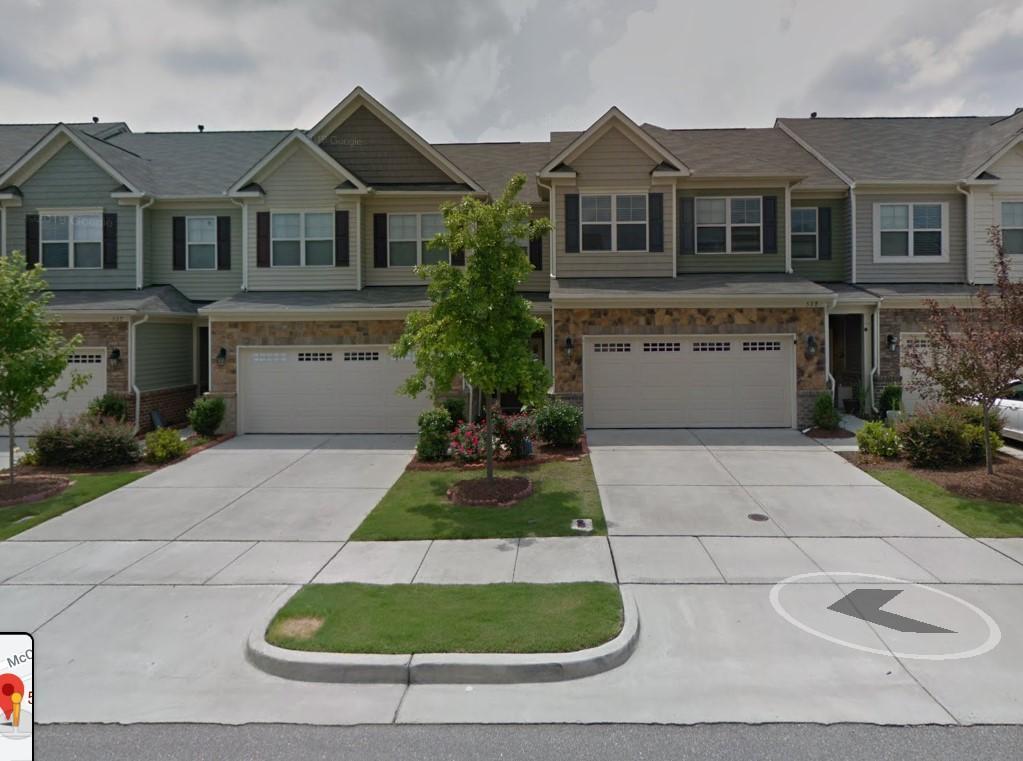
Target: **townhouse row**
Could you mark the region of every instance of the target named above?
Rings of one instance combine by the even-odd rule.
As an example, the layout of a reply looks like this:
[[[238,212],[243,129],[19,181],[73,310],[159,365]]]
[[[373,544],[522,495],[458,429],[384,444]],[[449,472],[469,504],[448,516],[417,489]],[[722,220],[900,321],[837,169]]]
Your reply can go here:
[[[23,429],[82,411],[90,399],[107,391],[125,396],[140,428],[149,427],[153,410],[175,422],[200,393],[228,401],[228,429],[243,432],[409,432],[427,399],[411,400],[393,393],[411,366],[388,355],[408,313],[426,307],[425,287],[413,267],[443,258],[462,265],[464,255],[429,250],[425,244],[441,226],[440,205],[468,194],[491,199],[516,172],[528,176],[522,198],[554,223],[550,236],[523,245],[535,269],[521,288],[546,326],[533,345],[554,376],[553,394],[582,404],[588,427],[805,426],[815,397],[825,391],[870,402],[886,383],[903,381],[902,351],[920,338],[926,300],[970,306],[978,285],[992,282],[991,225],[1000,226],[1008,252],[1023,264],[1023,113],[991,117],[778,119],[771,128],[686,130],[638,124],[614,107],[582,132],[553,132],[545,142],[430,144],[359,87],[309,130],[135,134],[123,123],[0,125],[0,251],[24,251],[31,266],[42,265],[65,332],[84,336],[72,367],[91,376],[88,386],[40,411]]]

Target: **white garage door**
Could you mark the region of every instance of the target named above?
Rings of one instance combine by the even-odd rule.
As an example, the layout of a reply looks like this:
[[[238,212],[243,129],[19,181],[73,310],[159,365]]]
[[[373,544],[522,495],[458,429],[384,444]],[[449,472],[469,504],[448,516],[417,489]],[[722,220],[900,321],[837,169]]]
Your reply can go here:
[[[416,431],[418,414],[431,405],[427,393],[414,400],[395,391],[413,370],[412,360],[391,358],[388,346],[329,346],[325,347],[269,347],[241,350],[239,360],[239,430],[246,433],[410,433]]]
[[[104,347],[80,348],[70,357],[68,367],[50,393],[52,394],[66,390],[70,383],[71,373],[76,372],[89,378],[85,385],[68,394],[66,399],[55,398],[32,417],[17,425],[17,433],[26,435],[34,433],[43,425],[54,422],[61,418],[69,420],[85,412],[92,400],[104,394],[107,388],[106,361],[106,351]]]
[[[929,344],[924,334],[901,333],[899,346],[900,352],[900,370],[902,390],[902,410],[908,414],[913,414],[918,407],[925,402],[922,389],[910,387],[918,375],[906,366],[907,351],[911,346],[916,348],[925,360],[929,358]]]
[[[762,335],[727,336],[707,335],[701,336],[591,337],[584,341],[584,398],[586,426],[596,428],[651,427],[792,427],[795,395],[795,368],[792,336]]]

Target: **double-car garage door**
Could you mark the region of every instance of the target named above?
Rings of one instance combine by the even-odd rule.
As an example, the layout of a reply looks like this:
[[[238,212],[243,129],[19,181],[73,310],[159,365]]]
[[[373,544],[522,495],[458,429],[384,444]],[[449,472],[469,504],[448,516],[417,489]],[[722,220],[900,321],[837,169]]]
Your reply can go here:
[[[320,346],[244,348],[239,350],[239,431],[245,433],[410,433],[416,431],[418,414],[430,405],[429,395],[424,393],[416,400],[395,392],[414,368],[409,359],[398,360],[391,357],[387,346],[359,346]]]
[[[758,427],[792,427],[796,394],[793,336],[770,335],[724,335],[691,336],[593,336],[584,339],[584,399],[587,428]]]

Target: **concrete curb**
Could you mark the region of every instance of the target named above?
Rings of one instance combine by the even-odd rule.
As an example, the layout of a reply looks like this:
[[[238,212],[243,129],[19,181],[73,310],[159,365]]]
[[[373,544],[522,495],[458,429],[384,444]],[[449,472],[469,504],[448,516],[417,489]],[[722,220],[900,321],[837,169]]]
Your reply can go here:
[[[269,644],[265,638],[267,627],[280,606],[279,598],[272,612],[260,620],[250,633],[246,645],[246,659],[262,671],[287,679],[316,682],[349,683],[432,684],[500,684],[553,682],[582,678],[611,670],[627,661],[636,648],[639,636],[639,610],[630,590],[618,587],[622,596],[624,621],[621,632],[609,642],[585,650],[562,653],[527,654],[406,654],[384,655],[324,653],[289,650]]]

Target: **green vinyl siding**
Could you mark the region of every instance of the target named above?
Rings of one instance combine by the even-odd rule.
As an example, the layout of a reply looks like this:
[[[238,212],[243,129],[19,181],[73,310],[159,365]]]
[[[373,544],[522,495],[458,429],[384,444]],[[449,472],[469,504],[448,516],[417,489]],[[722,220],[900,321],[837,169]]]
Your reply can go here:
[[[849,242],[847,201],[843,199],[818,200],[805,198],[793,199],[792,208],[810,207],[831,208],[831,260],[792,259],[793,271],[797,274],[819,282],[842,282],[846,276]]]
[[[145,279],[147,285],[172,285],[188,298],[195,301],[211,301],[225,298],[239,291],[242,283],[242,215],[239,207],[233,205],[225,207],[166,208],[154,207],[146,210],[145,233]],[[229,217],[231,221],[231,268],[227,270],[173,270],[173,217]]]
[[[7,251],[25,250],[25,215],[38,213],[39,209],[60,210],[102,209],[104,213],[116,213],[118,217],[117,237],[118,241],[117,269],[48,270],[45,278],[52,289],[103,289],[134,288],[136,284],[135,219],[136,210],[134,206],[121,206],[109,194],[122,188],[120,184],[71,143],[62,148],[30,177],[20,184],[23,205],[7,209]]]
[[[678,273],[728,273],[751,272],[785,272],[785,238],[788,234],[788,211],[785,206],[785,187],[771,188],[689,189],[679,190],[679,198],[690,197],[755,197],[774,196],[777,200],[777,253],[770,254],[701,253],[691,255],[678,253],[677,262]]]
[[[136,383],[142,391],[179,387],[193,383],[193,327],[191,323],[168,323],[146,322],[136,328]]]

